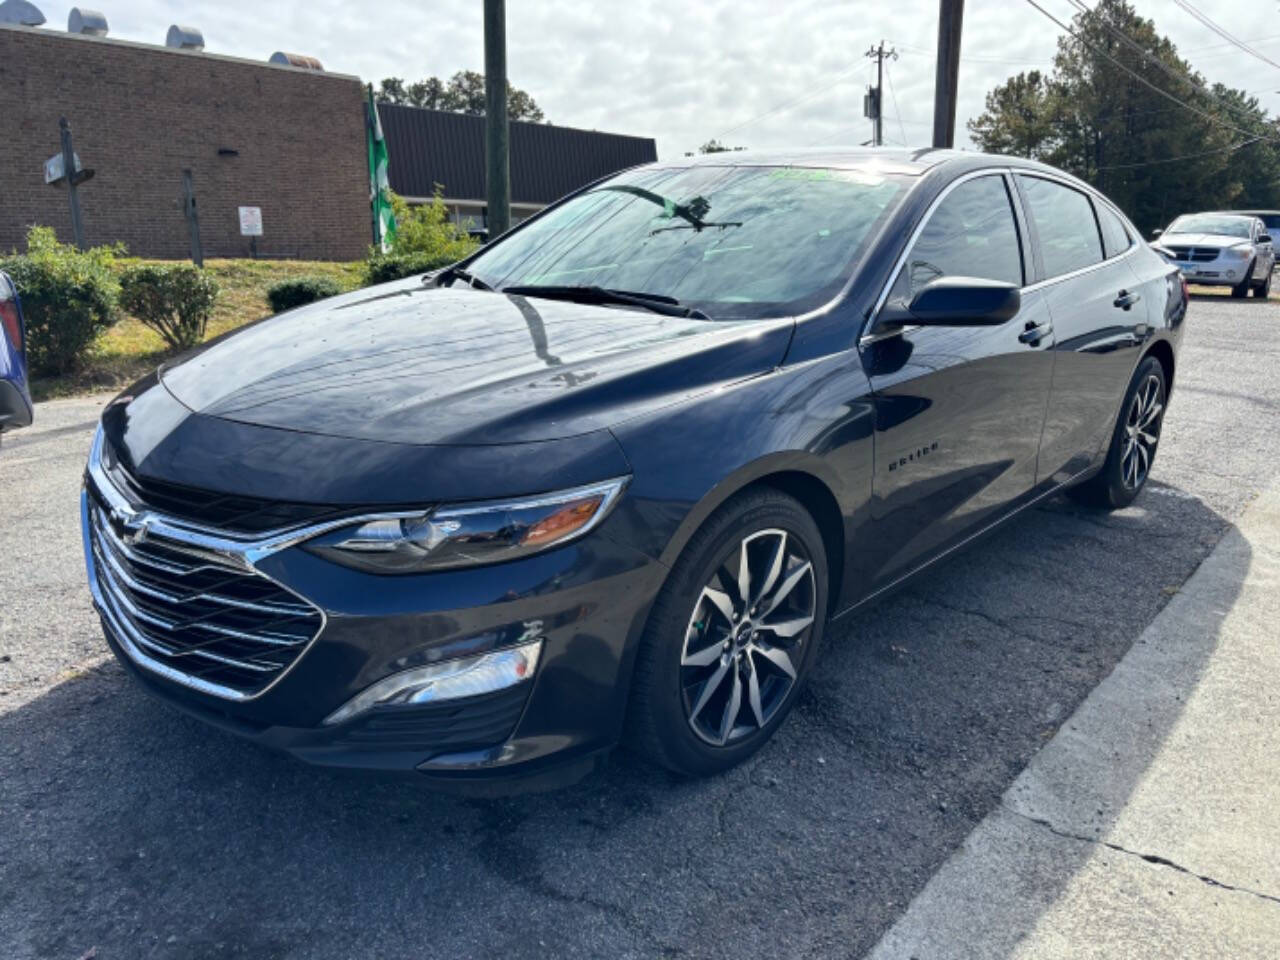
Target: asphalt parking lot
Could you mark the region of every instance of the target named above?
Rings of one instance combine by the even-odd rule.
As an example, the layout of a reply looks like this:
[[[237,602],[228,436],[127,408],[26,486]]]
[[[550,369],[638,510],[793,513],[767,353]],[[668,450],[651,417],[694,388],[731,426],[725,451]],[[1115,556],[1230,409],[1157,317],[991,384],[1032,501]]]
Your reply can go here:
[[[870,949],[1074,708],[1106,675],[1254,497],[1273,483],[1280,449],[1280,303],[1196,297],[1152,482],[1132,507],[1108,517],[1055,498],[908,589],[835,625],[805,698],[775,740],[744,767],[716,780],[685,783],[622,753],[577,787],[551,794],[487,801],[439,797],[404,785],[334,777],[212,731],[147,698],[108,657],[83,582],[76,497],[85,454],[101,398],[43,404],[35,428],[6,439],[0,460],[0,957],[121,958],[581,957],[860,956]]]

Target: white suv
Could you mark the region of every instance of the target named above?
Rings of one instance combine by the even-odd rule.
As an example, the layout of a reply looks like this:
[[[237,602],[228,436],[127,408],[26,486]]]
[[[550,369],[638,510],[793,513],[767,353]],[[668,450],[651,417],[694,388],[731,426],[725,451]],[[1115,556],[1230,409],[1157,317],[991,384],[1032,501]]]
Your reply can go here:
[[[1233,297],[1244,298],[1252,288],[1256,297],[1267,298],[1276,258],[1271,237],[1261,219],[1253,215],[1207,212],[1179,216],[1165,231],[1155,231],[1159,241],[1152,245],[1178,265],[1187,281],[1199,284],[1229,286]]]

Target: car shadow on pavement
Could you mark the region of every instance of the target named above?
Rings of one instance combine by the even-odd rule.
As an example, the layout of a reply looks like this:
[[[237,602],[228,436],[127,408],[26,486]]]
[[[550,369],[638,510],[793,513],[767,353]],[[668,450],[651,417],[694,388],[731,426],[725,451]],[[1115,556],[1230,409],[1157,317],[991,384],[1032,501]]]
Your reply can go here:
[[[701,783],[679,779],[622,752],[583,783],[559,792],[496,800],[467,800],[427,793],[411,784],[335,776],[243,743],[148,698],[113,661],[95,667],[0,717],[0,923],[7,957],[79,957],[95,946],[98,958],[505,956],[858,956],[870,948],[1092,688],[1104,677],[1227,529],[1227,523],[1195,496],[1153,482],[1132,507],[1108,516],[1056,499],[919,579],[915,586],[832,623],[811,684],[776,739],[747,765]],[[1112,772],[1121,805],[1186,701],[1187,688]],[[1179,680],[1190,688],[1216,642],[1207,635],[1185,654],[1192,666]]]

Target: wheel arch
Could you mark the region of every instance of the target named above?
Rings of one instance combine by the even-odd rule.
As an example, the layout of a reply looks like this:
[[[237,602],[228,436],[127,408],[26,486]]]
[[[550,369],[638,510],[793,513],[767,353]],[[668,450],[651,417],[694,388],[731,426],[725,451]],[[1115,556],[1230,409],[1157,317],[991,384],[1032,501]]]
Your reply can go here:
[[[1161,339],[1155,341],[1144,353],[1142,359],[1144,360],[1149,356],[1154,356],[1161,364],[1165,380],[1165,387],[1166,397],[1171,394],[1174,378],[1176,360],[1172,346],[1165,340]]]
[[[693,535],[720,506],[745,491],[761,488],[777,490],[797,500],[813,518],[819,530],[827,556],[828,576],[828,614],[836,610],[844,579],[846,560],[846,512],[841,505],[841,486],[838,480],[820,460],[797,454],[777,454],[752,463],[725,479],[689,512],[668,544],[660,560],[668,566],[673,565]]]

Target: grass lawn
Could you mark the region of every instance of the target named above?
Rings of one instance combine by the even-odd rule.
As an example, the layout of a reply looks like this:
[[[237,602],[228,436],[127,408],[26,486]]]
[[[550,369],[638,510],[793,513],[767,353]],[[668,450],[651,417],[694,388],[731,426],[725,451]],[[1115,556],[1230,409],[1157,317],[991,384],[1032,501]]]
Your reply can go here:
[[[205,262],[205,270],[216,279],[220,288],[218,299],[207,328],[207,339],[270,314],[266,293],[268,288],[282,279],[307,275],[333,276],[345,289],[353,289],[361,284],[363,263],[234,259],[212,259]],[[34,399],[38,401],[101,390],[120,389],[148,373],[174,352],[168,349],[160,336],[132,317],[125,317],[100,338],[82,370],[73,374],[34,380],[31,385]],[[117,263],[121,269],[134,264],[159,261],[123,259]]]

